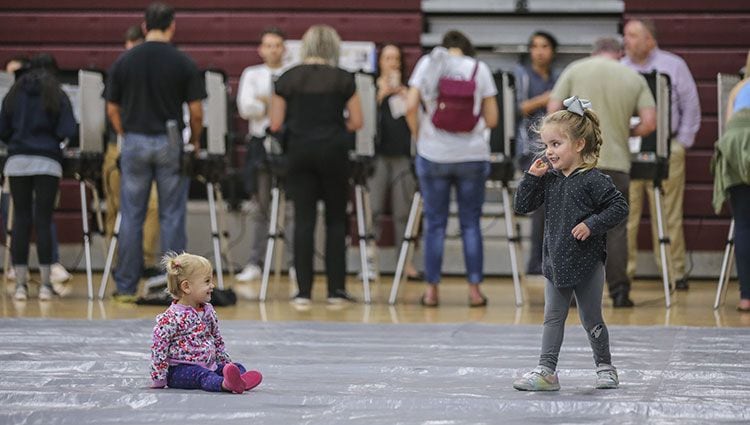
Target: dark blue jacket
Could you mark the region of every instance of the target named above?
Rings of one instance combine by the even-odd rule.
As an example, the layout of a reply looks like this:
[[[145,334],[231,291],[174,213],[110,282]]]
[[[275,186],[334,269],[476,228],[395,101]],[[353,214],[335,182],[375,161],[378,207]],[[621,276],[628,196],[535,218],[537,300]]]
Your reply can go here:
[[[69,99],[61,90],[59,112],[56,117],[44,109],[41,93],[41,84],[37,75],[26,75],[18,82],[19,86],[13,104],[3,108],[0,112],[0,139],[8,145],[8,156],[19,155],[35,155],[48,157],[61,162],[63,157],[60,142],[67,138],[73,138],[77,132],[77,125]]]
[[[520,213],[528,213],[535,210],[544,204],[545,214],[543,252],[543,275],[557,287],[572,287],[591,278],[595,269],[606,261],[606,232],[628,218],[628,207],[626,199],[615,187],[610,177],[595,169],[586,171],[576,171],[567,177],[557,170],[550,170],[541,177],[525,172],[514,197],[515,210]],[[592,234],[584,241],[576,240],[572,235],[572,229],[581,222],[586,223]]]

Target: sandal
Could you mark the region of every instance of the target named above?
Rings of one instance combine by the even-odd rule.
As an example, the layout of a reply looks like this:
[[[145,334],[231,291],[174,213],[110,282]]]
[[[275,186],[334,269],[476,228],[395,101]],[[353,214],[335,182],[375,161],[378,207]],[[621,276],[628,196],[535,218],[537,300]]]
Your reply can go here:
[[[481,296],[481,301],[479,302],[472,302],[471,297],[469,299],[469,306],[472,308],[479,307],[483,307],[487,306],[488,302],[488,301],[487,297],[483,296]]]

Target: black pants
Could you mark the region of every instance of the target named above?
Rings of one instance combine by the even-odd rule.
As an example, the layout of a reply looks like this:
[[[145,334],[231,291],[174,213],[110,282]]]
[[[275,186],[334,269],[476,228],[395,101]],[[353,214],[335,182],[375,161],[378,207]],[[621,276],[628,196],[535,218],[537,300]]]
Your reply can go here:
[[[346,261],[346,209],[349,187],[349,173],[348,146],[345,142],[337,140],[311,142],[307,141],[291,142],[289,149],[289,162],[288,189],[294,204],[295,223],[294,234],[294,257],[300,297],[311,297],[313,274],[314,246],[314,236],[317,217],[317,200],[322,199],[325,205],[326,240],[325,247],[325,265],[328,282],[328,292],[329,296],[345,289]]]
[[[36,233],[37,252],[40,265],[50,265],[52,261],[52,240],[51,229],[52,215],[60,178],[47,175],[34,175],[32,176],[9,177],[11,193],[14,205],[13,228],[11,251],[14,265],[28,265],[28,261],[31,227],[33,222]]]

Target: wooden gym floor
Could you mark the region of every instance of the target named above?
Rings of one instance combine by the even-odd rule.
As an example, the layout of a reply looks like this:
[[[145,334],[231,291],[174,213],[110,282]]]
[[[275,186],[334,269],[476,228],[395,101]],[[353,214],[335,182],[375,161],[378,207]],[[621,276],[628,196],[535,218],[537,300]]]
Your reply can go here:
[[[482,287],[489,300],[487,308],[468,308],[467,287],[460,277],[447,277],[441,285],[441,305],[437,308],[424,308],[417,303],[423,290],[423,283],[406,282],[402,284],[397,305],[392,307],[387,304],[392,276],[384,276],[379,283],[372,283],[372,304],[359,303],[343,306],[330,306],[325,303],[325,276],[318,275],[315,282],[312,306],[304,309],[291,305],[288,300],[291,289],[287,276],[282,275],[278,281],[272,279],[266,304],[241,298],[235,306],[218,308],[220,320],[287,321],[323,321],[361,323],[450,323],[473,322],[501,324],[541,324],[543,320],[543,280],[535,275],[524,279],[524,306],[515,308],[512,279],[489,277]],[[605,320],[611,325],[731,327],[750,327],[750,314],[737,312],[735,308],[738,300],[738,282],[730,282],[725,303],[716,311],[712,309],[716,288],[716,280],[691,280],[689,291],[672,293],[672,307],[666,310],[661,282],[656,280],[640,280],[634,282],[631,298],[635,301],[637,307],[628,309],[613,309],[605,292],[604,308]],[[108,298],[102,301],[88,302],[85,273],[76,273],[69,285],[69,294],[49,302],[41,302],[36,298],[37,284],[30,285],[31,297],[25,302],[14,301],[7,291],[2,298],[0,317],[33,317],[71,319],[119,319],[152,318],[165,309],[160,306],[143,306],[117,303]],[[353,276],[349,276],[347,286],[353,295],[362,301],[362,284]],[[236,285],[239,292],[244,285],[244,292],[258,293],[259,283]],[[580,323],[576,311],[571,311],[567,325]],[[100,276],[94,274],[94,293],[98,292]],[[226,276],[225,285],[233,284],[232,277]],[[114,283],[110,280],[109,290],[113,291]]]

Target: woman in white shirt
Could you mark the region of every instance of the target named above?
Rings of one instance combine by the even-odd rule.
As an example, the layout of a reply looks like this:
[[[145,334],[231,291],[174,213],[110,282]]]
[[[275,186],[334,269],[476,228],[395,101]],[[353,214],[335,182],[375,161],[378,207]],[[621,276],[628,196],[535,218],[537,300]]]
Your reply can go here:
[[[433,307],[439,304],[438,287],[440,279],[446,227],[449,213],[451,187],[455,189],[458,206],[464,257],[469,289],[469,306],[482,307],[487,304],[487,299],[478,288],[483,279],[483,248],[480,221],[485,195],[485,183],[490,167],[489,163],[490,151],[487,129],[497,126],[499,112],[496,100],[497,89],[488,66],[474,58],[474,49],[467,37],[459,31],[450,31],[444,35],[442,45],[420,59],[409,82],[410,86],[407,103],[408,122],[417,141],[417,157],[415,163],[424,205],[424,238],[426,291],[421,300],[421,305]],[[436,128],[432,118],[437,106],[438,82],[442,77],[475,81],[474,102],[474,114],[480,117],[472,130],[465,132],[453,132]]]

